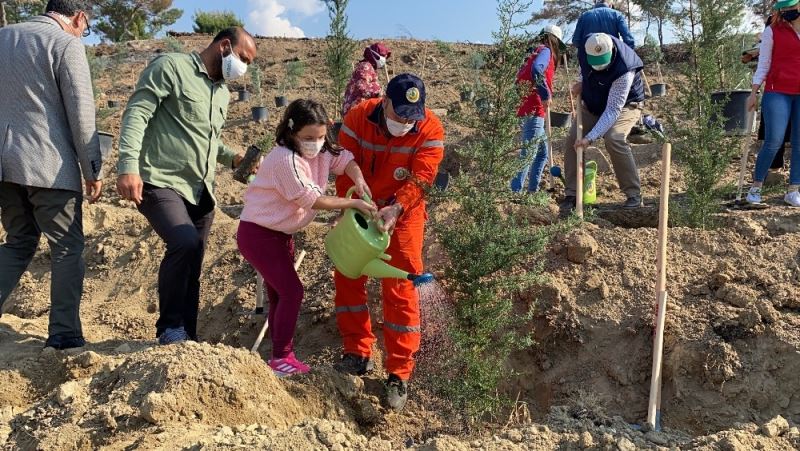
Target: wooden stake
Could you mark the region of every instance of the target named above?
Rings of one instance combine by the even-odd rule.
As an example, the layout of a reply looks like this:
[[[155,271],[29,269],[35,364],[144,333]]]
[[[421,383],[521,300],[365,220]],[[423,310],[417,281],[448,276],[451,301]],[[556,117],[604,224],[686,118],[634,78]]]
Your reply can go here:
[[[576,148],[576,207],[575,211],[579,219],[583,220],[584,216],[583,209],[583,189],[584,169],[583,160],[584,148],[580,146]],[[582,103],[581,97],[579,94],[577,101],[577,107],[575,111],[576,117],[576,127],[577,131],[576,142],[583,139]]]
[[[252,348],[251,347],[251,352],[257,352],[260,345],[268,329],[269,325],[268,314],[265,319],[265,322],[259,333],[255,342]],[[295,271],[297,271],[302,263],[306,255],[306,251],[303,249],[297,257],[294,266]],[[263,280],[259,275],[259,280],[262,286],[263,291]],[[263,298],[262,301],[263,304]]]
[[[259,314],[263,313],[264,305],[265,292],[264,287],[264,282],[263,278],[260,273],[257,272],[256,302],[256,306],[255,313]]]
[[[744,182],[752,139],[753,128],[755,123],[756,112],[748,115],[745,144],[744,144],[740,161],[740,170],[737,185],[737,191],[736,202],[739,203],[742,199]]]
[[[663,76],[659,61],[656,61],[657,71],[659,79],[659,83],[662,84],[664,84]]]
[[[646,74],[644,70],[641,71],[641,72],[646,94],[648,97],[652,97],[652,92]]]
[[[667,300],[666,279],[667,253],[668,221],[669,194],[671,159],[671,143],[665,143],[662,149],[662,176],[659,215],[658,243],[656,264],[657,268],[656,279],[656,298],[657,306],[656,329],[653,345],[653,361],[647,423],[655,430],[660,430],[661,404],[662,365],[665,321]]]
[[[549,181],[550,189],[555,189],[555,179],[552,172],[552,169],[554,165],[554,161],[552,149],[552,141],[551,139],[552,135],[550,115],[550,108],[548,104],[545,114],[545,124],[547,141],[548,161],[549,165],[550,173]]]

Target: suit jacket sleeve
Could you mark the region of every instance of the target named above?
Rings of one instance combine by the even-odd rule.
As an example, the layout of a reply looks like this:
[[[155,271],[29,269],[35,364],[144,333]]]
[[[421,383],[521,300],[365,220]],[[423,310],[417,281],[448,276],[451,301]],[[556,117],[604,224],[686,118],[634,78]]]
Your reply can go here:
[[[83,176],[86,181],[96,181],[100,175],[102,161],[97,130],[94,97],[89,66],[83,44],[77,39],[71,41],[64,50],[58,70],[58,78],[59,90],[67,116],[75,150],[77,154]]]

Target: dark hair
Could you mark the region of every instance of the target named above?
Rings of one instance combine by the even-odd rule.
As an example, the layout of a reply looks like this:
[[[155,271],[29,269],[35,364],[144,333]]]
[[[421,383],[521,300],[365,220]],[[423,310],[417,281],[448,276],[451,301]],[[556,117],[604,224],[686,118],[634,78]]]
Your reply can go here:
[[[212,44],[227,39],[231,42],[231,46],[233,47],[237,46],[240,40],[244,37],[252,37],[247,31],[240,27],[229,27],[219,32],[213,39]]]
[[[337,157],[343,148],[337,144],[332,133],[331,123],[325,109],[322,104],[316,101],[308,99],[299,99],[292,102],[287,108],[281,121],[277,127],[276,134],[276,143],[289,149],[296,153],[300,153],[298,148],[296,139],[294,139],[297,132],[307,125],[325,125],[327,128],[324,145],[321,152],[329,152]]]
[[[45,12],[54,12],[65,16],[70,17],[81,11],[90,16],[92,12],[92,6],[90,1],[86,0],[49,0],[46,7]]]

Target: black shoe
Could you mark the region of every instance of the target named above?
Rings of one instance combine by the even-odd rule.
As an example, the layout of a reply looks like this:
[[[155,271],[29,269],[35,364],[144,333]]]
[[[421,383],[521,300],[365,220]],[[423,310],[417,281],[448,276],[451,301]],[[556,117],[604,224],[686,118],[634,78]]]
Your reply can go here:
[[[341,361],[335,364],[334,367],[338,372],[354,375],[361,376],[371,372],[374,368],[374,364],[369,357],[364,357],[353,354],[344,354]]]
[[[63,350],[67,349],[84,347],[86,343],[83,337],[75,337],[69,338],[58,335],[53,335],[55,336],[51,336],[46,340],[45,347],[51,347],[59,350]]]
[[[576,204],[577,200],[576,196],[566,196],[559,205],[559,216],[562,218],[568,217],[572,211],[576,208]]]
[[[407,381],[401,379],[394,374],[390,374],[386,383],[386,390],[387,402],[392,409],[396,411],[401,411],[407,402],[408,394],[408,385]]]
[[[643,203],[641,197],[642,196],[632,196],[627,198],[627,200],[623,203],[622,208],[627,209],[635,209],[643,207]]]

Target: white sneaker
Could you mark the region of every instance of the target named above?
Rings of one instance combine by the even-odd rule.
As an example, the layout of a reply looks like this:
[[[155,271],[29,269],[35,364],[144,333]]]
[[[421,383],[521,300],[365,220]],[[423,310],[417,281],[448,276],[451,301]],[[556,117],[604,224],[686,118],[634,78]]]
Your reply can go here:
[[[748,192],[746,198],[747,202],[750,203],[758,204],[762,203],[761,188],[751,187]]]
[[[785,203],[793,207],[800,207],[800,192],[796,191],[790,191],[785,195],[784,199]]]

